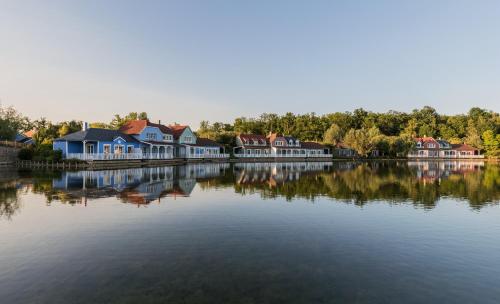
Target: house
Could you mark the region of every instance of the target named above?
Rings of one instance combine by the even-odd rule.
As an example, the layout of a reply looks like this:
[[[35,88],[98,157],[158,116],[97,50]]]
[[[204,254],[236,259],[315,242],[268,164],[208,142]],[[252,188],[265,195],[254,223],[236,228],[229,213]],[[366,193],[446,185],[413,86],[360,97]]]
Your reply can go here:
[[[168,126],[172,131],[175,144],[174,156],[178,158],[198,159],[211,158],[229,158],[229,155],[225,153],[224,146],[212,140],[205,138],[200,138],[193,132],[189,126],[176,124]]]
[[[141,150],[144,159],[172,159],[174,156],[174,135],[172,130],[166,126],[162,125],[160,121],[158,124],[153,123],[148,120],[134,120],[128,122],[119,129],[119,131],[125,134],[131,135],[141,143]]]
[[[342,142],[340,142],[336,144],[333,150],[333,154],[335,157],[346,158],[350,158],[357,157],[358,155],[356,151],[344,143]]]
[[[185,158],[226,158],[230,156],[224,153],[224,147],[213,140],[197,137],[195,133],[187,126],[174,125],[166,126],[160,123],[153,123],[148,120],[135,120],[127,123],[118,130],[113,130],[90,128],[85,123],[82,131],[73,133],[55,140],[53,148],[63,151],[63,158],[75,158],[85,160],[132,159],[162,159]]]
[[[36,132],[34,129],[23,133],[17,133],[15,137],[15,142],[23,144],[27,144],[30,145],[34,144],[34,140],[33,138]]]
[[[120,131],[96,128],[88,128],[86,122],[82,130],[62,137],[54,140],[53,145],[53,150],[61,150],[64,158],[68,159],[95,160],[137,159],[142,159],[141,146],[141,142],[132,136],[125,134]]]
[[[415,139],[415,147],[408,154],[408,158],[484,158],[484,155],[480,155],[480,150],[465,144],[451,144],[446,141],[441,139],[437,139],[437,140],[432,137],[420,137]]]
[[[241,134],[236,137],[236,146],[233,150],[234,155],[244,155],[250,157],[270,156],[271,152],[271,147],[270,149],[269,143],[265,135],[249,134]]]
[[[313,157],[331,157],[329,150],[326,146],[313,142],[302,142],[294,137],[290,136],[285,136],[275,133],[271,133],[266,137],[262,135],[250,134],[241,134],[236,137],[236,146],[234,149],[234,156],[242,158],[261,158],[270,157],[274,158],[289,157],[296,157],[300,158]]]

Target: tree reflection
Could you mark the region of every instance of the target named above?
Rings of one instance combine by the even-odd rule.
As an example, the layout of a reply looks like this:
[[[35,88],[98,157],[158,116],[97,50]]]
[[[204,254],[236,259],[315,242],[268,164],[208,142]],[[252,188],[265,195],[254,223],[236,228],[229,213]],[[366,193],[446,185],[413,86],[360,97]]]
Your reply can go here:
[[[194,188],[198,187],[201,191],[210,191],[216,189],[231,189],[242,195],[258,195],[263,199],[275,199],[282,196],[288,201],[303,199],[313,202],[320,197],[332,198],[340,202],[350,203],[361,206],[373,201],[383,201],[390,204],[410,203],[420,208],[433,209],[442,197],[466,200],[472,208],[477,210],[489,204],[498,204],[500,197],[500,165],[481,162],[461,161],[434,162],[374,161],[368,162],[285,163],[189,164],[184,166],[95,171],[63,172],[53,171],[20,171],[15,174],[10,172],[0,176],[0,218],[10,219],[20,208],[19,194],[24,191],[45,195],[47,205],[55,201],[70,204],[82,204],[86,206],[88,201],[106,197],[115,197],[124,203],[131,203],[142,207],[154,201],[160,202],[162,198],[189,197]]]

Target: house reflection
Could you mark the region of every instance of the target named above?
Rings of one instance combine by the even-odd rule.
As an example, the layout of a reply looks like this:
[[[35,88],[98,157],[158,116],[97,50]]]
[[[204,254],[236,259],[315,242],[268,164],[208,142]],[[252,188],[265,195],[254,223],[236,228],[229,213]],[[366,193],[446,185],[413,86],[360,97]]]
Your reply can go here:
[[[441,181],[441,179],[450,177],[451,175],[464,174],[480,171],[485,165],[484,161],[458,161],[408,161],[408,167],[411,168],[416,169],[416,177],[424,182],[432,182]]]
[[[56,199],[67,201],[71,203],[81,203],[86,206],[89,199],[94,199],[114,196],[119,198],[122,202],[136,204],[137,206],[146,205],[154,201],[160,202],[162,197],[188,197],[196,186],[197,180],[216,177],[231,166],[226,163],[214,163],[212,164],[191,164],[177,167],[173,166],[163,167],[93,171],[63,172],[61,177],[53,180],[53,188],[56,192]]]
[[[235,181],[237,185],[266,184],[271,187],[275,187],[280,184],[297,181],[304,175],[310,173],[317,173],[331,170],[332,162],[300,162],[278,163],[239,163],[235,164],[233,170],[235,177]]]

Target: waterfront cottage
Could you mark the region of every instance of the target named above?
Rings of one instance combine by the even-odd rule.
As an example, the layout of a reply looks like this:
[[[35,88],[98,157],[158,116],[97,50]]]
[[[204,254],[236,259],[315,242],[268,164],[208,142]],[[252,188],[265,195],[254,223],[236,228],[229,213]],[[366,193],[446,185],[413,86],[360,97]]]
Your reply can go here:
[[[271,133],[266,137],[262,135],[248,134],[241,134],[237,136],[236,141],[237,147],[234,148],[234,154],[236,157],[255,158],[260,158],[271,157],[275,158],[294,157],[300,158],[315,157],[331,157],[329,150],[326,146],[313,142],[302,142],[296,138],[291,136],[285,136],[275,133]]]
[[[420,137],[415,139],[415,147],[408,154],[408,158],[477,158],[484,158],[484,155],[480,155],[480,150],[465,144],[451,144],[446,141],[441,139],[437,139],[437,140],[432,137]]]
[[[262,135],[250,134],[241,134],[236,137],[236,146],[233,150],[234,155],[242,155],[250,157],[269,157],[271,153],[271,149],[270,149],[268,140],[267,140],[266,136]]]
[[[82,130],[62,137],[54,140],[53,145],[53,149],[62,151],[63,158],[68,159],[93,160],[106,160],[129,159],[142,159],[141,148],[141,143],[135,138],[131,136],[115,130],[102,129],[98,128],[87,128],[86,122]]]
[[[229,158],[229,155],[225,153],[223,145],[220,144],[212,140],[205,138],[200,138],[193,132],[189,126],[185,125],[179,125],[170,125],[169,127],[172,131],[175,144],[174,155],[178,158],[198,159],[207,158]]]
[[[127,123],[120,128],[119,131],[132,136],[141,142],[141,150],[144,159],[172,159],[174,156],[174,138],[173,131],[159,122],[158,124],[153,123],[148,120],[135,120]]]

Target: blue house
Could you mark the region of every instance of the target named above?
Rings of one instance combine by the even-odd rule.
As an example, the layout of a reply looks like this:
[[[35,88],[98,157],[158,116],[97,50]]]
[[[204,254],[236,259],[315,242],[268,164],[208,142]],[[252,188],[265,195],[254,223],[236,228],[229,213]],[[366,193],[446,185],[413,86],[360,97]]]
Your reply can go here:
[[[86,123],[84,129],[79,131],[54,140],[53,145],[53,150],[61,150],[64,158],[69,159],[94,160],[134,159],[142,159],[141,144],[136,138],[115,130],[102,129],[98,128],[86,128]]]
[[[119,129],[120,132],[132,136],[141,143],[141,150],[144,158],[151,159],[170,159],[174,157],[174,139],[172,130],[168,127],[165,126],[160,123],[153,123],[148,120],[134,120],[128,122]]]

